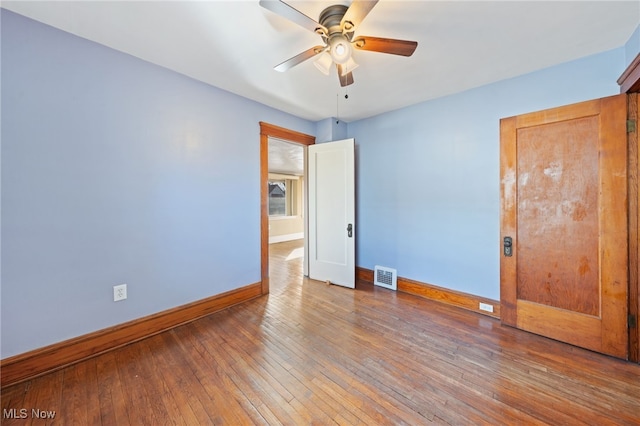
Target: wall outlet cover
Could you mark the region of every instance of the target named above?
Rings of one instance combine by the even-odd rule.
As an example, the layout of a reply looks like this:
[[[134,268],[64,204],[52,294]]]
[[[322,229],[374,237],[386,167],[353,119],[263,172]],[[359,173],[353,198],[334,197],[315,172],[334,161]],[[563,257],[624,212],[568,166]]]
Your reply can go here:
[[[113,287],[113,295],[114,301],[118,301],[125,300],[127,297],[127,285],[125,284],[120,284],[122,285],[117,285]]]
[[[485,311],[490,312],[494,312],[493,307],[492,305],[480,302],[479,305],[479,309]]]

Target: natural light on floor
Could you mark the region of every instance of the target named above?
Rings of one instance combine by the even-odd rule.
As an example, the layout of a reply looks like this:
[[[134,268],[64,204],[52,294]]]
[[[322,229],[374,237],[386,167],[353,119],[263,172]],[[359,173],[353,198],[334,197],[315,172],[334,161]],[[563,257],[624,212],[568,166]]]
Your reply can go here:
[[[298,248],[297,248],[291,251],[289,255],[287,256],[286,261],[294,260],[295,259],[302,258],[304,255],[304,248],[302,247]]]

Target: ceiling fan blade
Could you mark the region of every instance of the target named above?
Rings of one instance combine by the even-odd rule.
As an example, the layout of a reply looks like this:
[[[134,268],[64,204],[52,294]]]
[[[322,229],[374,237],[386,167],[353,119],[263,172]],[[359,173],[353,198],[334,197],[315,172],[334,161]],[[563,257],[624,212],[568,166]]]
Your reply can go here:
[[[354,0],[346,12],[341,21],[341,27],[348,31],[353,31],[353,28],[358,26],[362,21],[369,13],[376,4],[377,4],[378,0]],[[351,23],[345,28],[344,26],[347,22]]]
[[[275,67],[274,68],[276,71],[283,72],[325,51],[327,47],[323,46],[315,46],[283,62]]]
[[[340,82],[341,87],[344,87],[350,85],[354,83],[353,75],[352,72],[350,72],[343,76],[342,73],[342,67],[340,64],[336,64],[338,73],[338,77]]]
[[[392,39],[364,36],[359,36],[351,43],[355,48],[361,50],[371,51],[404,56],[411,56],[414,52],[418,44],[417,42],[411,41]]]
[[[327,35],[327,29],[322,25],[286,3],[279,0],[260,0],[259,2],[260,6],[277,14],[311,31],[316,33],[319,31]]]

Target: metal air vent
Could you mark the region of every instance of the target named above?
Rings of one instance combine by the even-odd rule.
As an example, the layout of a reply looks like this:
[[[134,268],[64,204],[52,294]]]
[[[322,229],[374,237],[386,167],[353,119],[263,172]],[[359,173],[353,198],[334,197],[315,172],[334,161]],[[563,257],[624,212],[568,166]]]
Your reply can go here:
[[[384,287],[393,290],[397,290],[397,272],[395,269],[379,266],[376,265],[374,271],[374,284],[378,286]]]

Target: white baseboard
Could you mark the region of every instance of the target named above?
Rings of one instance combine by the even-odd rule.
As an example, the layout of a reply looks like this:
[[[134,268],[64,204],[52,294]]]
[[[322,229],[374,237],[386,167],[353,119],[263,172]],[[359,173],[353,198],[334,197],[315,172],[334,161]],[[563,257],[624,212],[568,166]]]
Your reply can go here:
[[[281,235],[277,236],[269,237],[269,244],[295,240],[302,239],[304,238],[304,232],[299,232],[301,233],[297,233]]]

